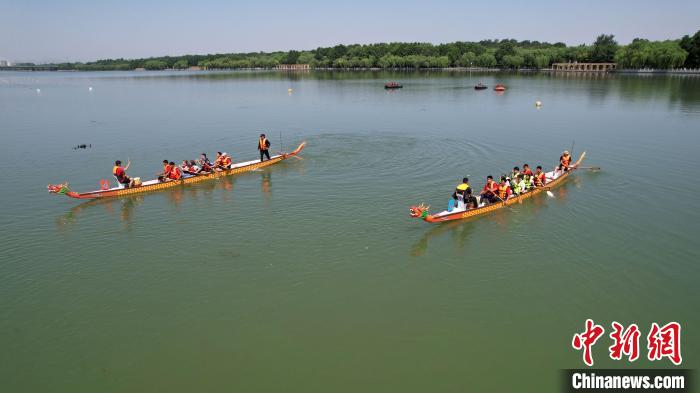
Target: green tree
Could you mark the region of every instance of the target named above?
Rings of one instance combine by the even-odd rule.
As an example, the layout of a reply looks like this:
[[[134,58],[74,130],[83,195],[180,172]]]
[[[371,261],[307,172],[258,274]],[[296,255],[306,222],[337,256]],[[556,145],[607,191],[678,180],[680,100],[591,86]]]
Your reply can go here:
[[[185,69],[189,67],[189,64],[187,60],[185,59],[180,59],[174,63],[173,68],[178,69]]]
[[[149,60],[144,63],[144,68],[148,70],[162,70],[166,68],[167,67],[167,63],[161,60]]]
[[[476,57],[476,65],[482,67],[492,67],[496,66],[497,62],[495,56],[489,53],[484,53]]]
[[[515,55],[516,53],[515,47],[514,43],[508,40],[503,40],[499,45],[494,55],[498,64],[501,64],[504,56],[511,55]]]
[[[523,65],[524,61],[523,57],[518,55],[505,55],[502,60],[502,64],[506,67],[516,69],[520,68]]]
[[[700,30],[691,37],[685,35],[680,41],[680,45],[688,54],[684,64],[685,67],[694,68],[700,67]]]
[[[615,54],[618,48],[618,44],[614,39],[614,35],[601,34],[597,38],[593,45],[590,57],[592,62],[611,62],[614,60]]]
[[[477,58],[476,54],[473,52],[467,52],[462,55],[458,61],[458,65],[462,66],[463,67],[469,67],[473,66],[476,62],[476,58]]]
[[[300,56],[300,52],[295,50],[290,50],[287,54],[285,60],[284,59],[284,64],[297,64],[299,56]]]

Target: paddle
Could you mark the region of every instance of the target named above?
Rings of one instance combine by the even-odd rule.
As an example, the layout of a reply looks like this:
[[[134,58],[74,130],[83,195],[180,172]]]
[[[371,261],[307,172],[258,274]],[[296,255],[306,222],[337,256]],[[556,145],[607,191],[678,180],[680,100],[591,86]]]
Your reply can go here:
[[[580,169],[585,169],[595,171],[599,171],[602,169],[599,167],[584,167],[580,166],[575,168]]]

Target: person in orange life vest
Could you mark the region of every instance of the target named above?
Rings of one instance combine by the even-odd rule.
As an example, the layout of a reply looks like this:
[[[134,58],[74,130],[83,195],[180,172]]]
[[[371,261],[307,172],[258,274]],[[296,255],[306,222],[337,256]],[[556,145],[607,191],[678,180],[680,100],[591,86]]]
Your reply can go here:
[[[266,137],[264,133],[260,135],[260,136],[257,147],[260,153],[260,159],[261,163],[263,161],[263,157],[266,156],[269,161],[270,157],[269,152],[270,143],[268,139]]]
[[[535,186],[538,187],[543,187],[546,185],[547,179],[546,181],[546,176],[544,172],[542,172],[542,168],[541,166],[537,166],[535,174]]]
[[[226,154],[228,153],[217,152],[217,157],[214,163],[214,168],[219,171],[224,170],[229,168],[231,164],[231,158]]]
[[[512,191],[510,185],[507,181],[507,177],[501,177],[500,182],[498,189],[498,198],[504,202],[509,199],[512,195]]]
[[[482,190],[480,194],[481,196],[481,202],[487,203],[493,203],[498,201],[497,195],[499,188],[498,184],[493,181],[493,176],[489,175],[487,178],[487,181]]]
[[[571,157],[569,151],[565,150],[560,158],[560,163],[558,169],[560,170],[567,171],[570,169],[571,161]]]
[[[176,166],[174,162],[170,162],[169,164],[170,168],[167,179],[168,181],[179,180],[182,178],[182,173],[181,169],[177,166]]]
[[[532,176],[533,174],[533,173],[530,168],[528,164],[524,164],[522,174],[525,176]]]
[[[170,172],[171,168],[169,163],[168,160],[163,160],[163,172],[158,174],[157,173],[157,177],[160,182],[164,182],[167,178]]]
[[[126,169],[127,171],[131,163],[128,163],[126,167],[121,167],[121,160],[116,160],[113,169],[113,174],[116,179],[118,183],[128,188],[134,186],[134,180],[130,178],[126,175]]]

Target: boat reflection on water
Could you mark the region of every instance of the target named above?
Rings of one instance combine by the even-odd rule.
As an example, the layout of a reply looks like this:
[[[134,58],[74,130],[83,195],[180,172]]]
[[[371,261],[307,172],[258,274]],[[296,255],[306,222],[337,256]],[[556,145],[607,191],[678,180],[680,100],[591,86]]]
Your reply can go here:
[[[434,226],[429,230],[410,248],[410,256],[422,256],[425,252],[431,239],[438,237],[447,233],[449,233],[456,247],[460,249],[465,248],[474,230],[474,222],[480,218],[476,217],[459,221],[452,221]]]
[[[132,196],[132,197],[101,199],[88,200],[73,207],[67,212],[56,219],[56,223],[59,229],[68,227],[68,225],[75,224],[80,216],[92,208],[101,208],[109,215],[114,216],[118,216],[120,220],[124,225],[125,229],[128,229],[134,217],[134,209],[143,202],[144,196]]]

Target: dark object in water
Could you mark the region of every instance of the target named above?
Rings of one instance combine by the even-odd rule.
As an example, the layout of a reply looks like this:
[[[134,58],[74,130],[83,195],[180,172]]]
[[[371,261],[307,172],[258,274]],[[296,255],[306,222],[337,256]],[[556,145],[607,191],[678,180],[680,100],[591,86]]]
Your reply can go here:
[[[488,88],[488,86],[481,84],[483,83],[479,83],[473,87],[475,88],[473,89],[478,90],[483,90]]]
[[[384,85],[385,89],[393,89],[402,88],[404,87],[400,84],[396,82],[389,82]]]
[[[74,150],[80,149],[84,149],[91,148],[91,144],[80,144],[76,146],[75,145]]]

